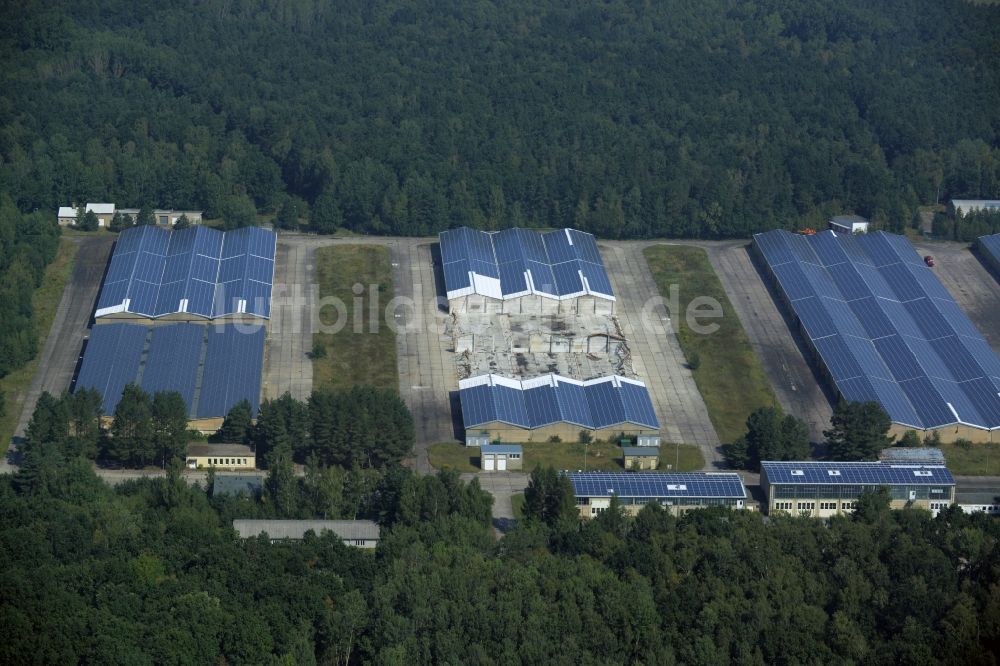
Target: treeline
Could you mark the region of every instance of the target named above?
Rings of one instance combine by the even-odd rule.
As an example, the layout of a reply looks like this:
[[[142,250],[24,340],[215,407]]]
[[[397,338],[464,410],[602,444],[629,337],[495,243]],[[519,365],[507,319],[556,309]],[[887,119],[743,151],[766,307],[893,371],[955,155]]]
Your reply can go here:
[[[51,210],[23,215],[0,185],[0,378],[33,359],[38,350],[38,332],[33,312],[32,297],[35,289],[41,286],[46,266],[56,257],[60,233]]]
[[[5,4],[0,15],[0,84],[7,93],[0,107],[0,188],[14,192],[21,211],[103,199],[133,206],[196,207],[237,225],[274,212],[278,225],[330,232],[340,226],[366,233],[427,234],[459,223],[490,229],[514,225],[575,226],[611,239],[660,236],[733,237],[776,226],[820,225],[830,213],[854,211],[872,218],[878,227],[899,230],[911,222],[918,206],[960,197],[1000,196],[1000,68],[995,67],[995,46],[1000,40],[1000,9],[993,3],[922,0],[824,2],[820,0],[675,3],[535,2],[474,5],[452,0],[397,0],[389,3],[239,0],[203,2],[112,0],[100,3],[32,0]]]
[[[281,460],[304,463],[310,460],[325,467],[335,465],[347,469],[382,469],[399,462],[411,453],[415,436],[412,416],[396,393],[365,386],[356,386],[344,391],[314,391],[305,404],[287,395],[261,404],[256,422],[252,424],[250,405],[244,400],[231,409],[214,439],[224,442],[248,444],[253,447],[259,464],[270,466]],[[68,455],[139,468],[152,463],[165,468],[169,463],[182,461],[192,435],[187,429],[187,409],[181,394],[169,390],[150,394],[131,384],[126,386],[106,429],[101,396],[97,390],[83,389],[57,398],[46,392],[39,397],[21,449],[58,448]]]
[[[265,400],[260,406],[255,424],[251,426],[248,406],[239,405],[233,409],[239,414],[235,419],[232,411],[220,434],[223,441],[242,442],[254,447],[259,464],[269,466],[282,457],[305,463],[311,456],[324,466],[336,465],[346,468],[381,468],[400,461],[411,453],[415,438],[413,418],[405,404],[394,391],[377,389],[367,385],[356,385],[349,389],[337,391],[321,390],[313,391],[306,402],[297,401],[287,393],[277,399]]]
[[[968,212],[964,216],[958,215],[953,209],[947,212],[935,214],[933,221],[933,233],[936,237],[966,242],[973,242],[981,236],[1000,233],[1000,211],[982,211]]]
[[[361,493],[362,513],[382,520],[382,540],[374,556],[329,536],[279,545],[262,538],[241,541],[230,527],[233,516],[256,511],[255,500],[212,497],[175,475],[107,487],[81,458],[55,461],[44,484],[21,473],[0,477],[0,622],[6,634],[0,648],[2,663],[419,664],[423,663],[614,664],[654,663],[996,664],[1000,642],[1000,520],[950,509],[933,518],[923,510],[888,511],[884,497],[868,496],[854,515],[824,521],[715,509],[693,511],[678,519],[651,505],[632,520],[614,509],[581,524],[556,476],[539,475],[530,517],[497,542],[490,533],[488,495],[450,475],[419,479],[398,467],[380,478],[374,492]]]

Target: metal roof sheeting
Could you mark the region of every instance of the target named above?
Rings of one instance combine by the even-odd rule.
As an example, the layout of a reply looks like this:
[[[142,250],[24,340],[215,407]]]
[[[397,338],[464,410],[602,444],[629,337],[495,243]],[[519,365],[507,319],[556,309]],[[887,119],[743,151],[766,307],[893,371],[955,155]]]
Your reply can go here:
[[[649,472],[615,473],[601,472],[567,472],[562,474],[570,479],[577,497],[609,497],[613,495],[622,498],[725,498],[746,499],[746,490],[740,477],[736,472],[704,473],[671,473]]]
[[[185,401],[190,418],[207,418],[224,417],[232,406],[244,399],[250,403],[252,415],[256,415],[259,404],[265,330],[259,325],[251,327],[228,324],[223,326],[186,323],[156,325],[151,327],[128,323],[111,323],[96,325],[91,332],[74,389],[94,388],[103,396],[104,414],[113,414],[125,386],[130,383],[139,385],[145,392],[177,391]],[[205,358],[199,382],[199,368]]]
[[[124,229],[117,241],[97,306],[96,317],[126,312],[154,318],[181,313],[193,314],[208,319],[237,314],[248,314],[269,319],[276,244],[276,234],[265,229],[250,227],[224,232],[198,225],[182,230],[171,230],[149,225]]]
[[[514,380],[496,375],[483,375],[459,381],[463,420],[467,429],[495,422],[501,422],[528,429],[532,429],[561,422],[566,422],[591,430],[629,423],[656,430],[659,426],[646,386],[641,382],[617,376],[599,378],[583,382],[552,374],[524,381]]]
[[[503,300],[533,294],[555,299],[567,299],[589,294],[614,301],[612,288],[595,240],[591,234],[571,229],[564,229],[543,234],[520,228],[513,228],[495,232],[486,232],[462,227],[443,232],[439,236],[445,281],[448,298],[477,294]]]
[[[985,429],[1000,428],[1000,361],[933,272],[924,263],[904,237],[878,232],[857,236],[838,235],[830,231],[808,236],[777,230],[754,235],[754,245],[764,259],[802,327],[841,394],[848,401],[879,401],[894,422],[918,429],[930,429],[958,423]]]
[[[942,465],[932,465],[880,462],[815,462],[811,461],[795,462],[761,461],[762,482],[765,477],[770,484],[872,485],[901,485],[905,486],[922,485],[954,485],[955,481],[948,469]]]

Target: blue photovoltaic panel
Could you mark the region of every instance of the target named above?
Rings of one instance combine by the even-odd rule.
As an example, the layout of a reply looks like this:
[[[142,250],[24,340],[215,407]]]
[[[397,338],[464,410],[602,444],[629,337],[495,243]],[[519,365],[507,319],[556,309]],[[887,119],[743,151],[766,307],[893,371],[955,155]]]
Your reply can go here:
[[[800,265],[796,263],[787,263],[778,265],[772,267],[772,271],[787,299],[793,301],[804,298],[815,296],[815,292],[810,283],[805,277]]]
[[[556,389],[551,386],[541,386],[524,391],[524,397],[529,422],[538,427],[559,422],[562,420],[558,401],[556,395]]]
[[[950,486],[955,484],[955,480],[945,466],[875,462],[783,462],[761,461],[762,481],[765,476],[769,484],[790,484],[851,485]]]
[[[205,357],[202,383],[198,396],[196,417],[201,418],[225,417],[231,407],[245,399],[250,403],[252,415],[256,415],[259,405],[260,385],[263,360],[264,328],[259,326],[247,331],[245,326],[225,325],[220,332],[216,326],[209,327],[208,339]]]
[[[564,229],[547,233],[542,235],[548,258],[550,263],[555,264],[577,260],[580,258],[570,244]]]
[[[501,263],[499,267],[501,286],[502,293],[511,294],[526,291],[528,287],[525,272],[524,264],[519,262]]]
[[[620,423],[625,421],[625,412],[623,402],[620,396],[620,390],[609,381],[585,387],[586,394],[591,414],[591,422],[595,428],[601,428]]]
[[[831,272],[832,277],[844,299],[852,302],[858,299],[863,299],[870,296],[870,291],[867,284],[852,264],[842,264],[837,266]]]
[[[528,429],[537,428],[557,422],[565,422],[589,429],[597,429],[624,424],[633,424],[652,429],[660,428],[647,389],[644,385],[615,380],[593,380],[584,385],[573,382],[558,381],[553,375],[554,386],[548,384],[527,389],[494,383],[479,383],[459,389],[465,427],[469,429],[495,422],[507,423]]]
[[[476,425],[481,425],[497,421],[495,404],[491,394],[491,387],[487,385],[481,385],[461,390],[461,405],[463,416],[463,421],[467,428]]]
[[[555,264],[552,267],[556,283],[557,293],[561,296],[578,293],[583,291],[583,286],[579,272],[579,262],[565,262],[567,263]]]
[[[856,317],[866,332],[867,337],[873,340],[895,334],[896,330],[874,296],[867,297],[850,301],[849,304]]]
[[[176,231],[153,226],[129,228],[120,234],[109,268],[109,273],[98,301],[96,317],[125,312],[152,318],[185,313],[211,318],[239,313],[234,303],[266,294],[270,299],[270,286],[273,279],[276,238],[272,232],[255,227],[223,232],[199,226]],[[216,312],[212,307],[214,299],[205,295],[216,292],[218,283],[229,283],[225,292],[234,299],[223,303],[225,307]],[[244,311],[258,316],[269,317],[271,307],[267,304]]]
[[[531,426],[522,390],[504,386],[493,386],[492,391],[497,413],[497,420],[526,428]]]
[[[488,297],[505,299],[524,295],[528,292],[556,298],[572,297],[586,293],[613,298],[611,283],[604,268],[595,239],[589,234],[572,230],[561,230],[541,235],[524,229],[515,228],[494,232],[484,232],[464,227],[443,232],[439,236],[446,292],[452,298],[483,290]],[[467,276],[470,271],[479,276],[500,279],[499,294],[495,291],[494,283],[479,283]],[[532,275],[529,282],[525,276],[527,270]],[[580,273],[587,280],[586,289]]]
[[[572,240],[574,249],[580,260],[594,264],[599,265],[603,264],[595,239],[592,235],[570,229],[568,232]]]
[[[879,232],[853,236],[825,233],[809,236],[774,231],[756,235],[753,243],[788,298],[793,311],[845,400],[874,400],[882,404],[894,422],[918,428],[939,428],[956,422],[989,429],[1000,427],[1000,398],[996,395],[1000,380],[1000,360],[934,274],[925,264],[906,239]]]
[[[978,240],[978,246],[981,252],[996,271],[1000,271],[1000,234],[981,236]]]
[[[624,404],[626,420],[654,428],[658,428],[658,423],[648,391],[644,386],[640,387],[627,382],[621,382],[621,395]]]
[[[136,382],[141,357],[147,334],[147,328],[128,324],[106,324],[93,327],[85,350],[82,365],[75,384],[75,390],[93,388],[103,395],[103,409],[105,414],[112,415],[127,384]]]
[[[469,268],[469,263],[466,259],[454,262],[445,264],[443,268],[444,276],[448,291],[456,291],[471,288],[472,285]]]
[[[585,387],[567,382],[560,382],[556,391],[557,402],[560,408],[561,420],[585,427],[590,427],[592,423]]]
[[[612,287],[608,277],[602,266],[597,265],[585,262],[580,262],[581,270],[584,276],[587,280],[587,285],[590,291],[596,292],[602,294],[611,295],[612,291]]]
[[[649,472],[627,473],[592,472],[569,472],[562,474],[570,479],[577,497],[609,497],[613,495],[622,498],[713,498],[744,499],[747,494],[739,475],[734,473],[671,473]]]
[[[150,346],[142,376],[141,388],[151,395],[160,391],[175,391],[181,394],[190,414],[195,388],[196,377],[201,354],[201,349],[206,330],[205,326],[196,324],[176,324],[153,327]]]

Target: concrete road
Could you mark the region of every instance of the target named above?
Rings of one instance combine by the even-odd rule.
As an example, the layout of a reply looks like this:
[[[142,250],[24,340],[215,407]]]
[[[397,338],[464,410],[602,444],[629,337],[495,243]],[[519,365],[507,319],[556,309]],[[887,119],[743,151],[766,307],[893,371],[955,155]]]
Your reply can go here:
[[[1000,286],[994,277],[972,252],[968,244],[952,242],[919,242],[914,245],[920,256],[932,255],[935,259],[934,272],[995,351],[1000,354]]]
[[[480,486],[492,495],[493,499],[492,517],[495,534],[498,538],[508,531],[515,523],[512,504],[512,495],[524,492],[527,487],[530,474],[518,472],[497,472],[495,473],[465,473],[461,475],[462,481],[469,482],[473,479],[478,479]]]
[[[84,339],[88,332],[90,320],[95,307],[100,285],[115,237],[105,236],[76,237],[69,239],[79,246],[72,273],[61,297],[51,329],[39,356],[38,370],[30,385],[14,435],[16,442],[23,437],[39,397],[45,390],[55,396],[69,389],[82,349]]]
[[[722,465],[720,442],[708,415],[707,410],[670,323],[667,310],[662,304],[657,305],[660,294],[642,253],[646,243],[601,243],[602,254],[617,299],[615,310],[632,353],[634,370],[640,379],[646,383],[661,427],[661,434],[665,442],[677,442],[699,446],[705,459],[707,469],[715,469]]]
[[[301,242],[301,236],[290,242],[281,235],[277,245],[271,318],[265,348],[265,364],[262,381],[262,399],[275,399],[287,392],[296,400],[306,400],[312,389],[313,376],[311,360],[308,354],[312,349],[312,319],[310,305],[315,288],[315,244]]]
[[[740,320],[784,411],[797,416],[809,425],[811,442],[821,442],[825,439],[821,432],[829,426],[832,409],[831,403],[806,360],[797,328],[791,325],[751,260],[746,243],[736,245],[715,245],[707,248],[710,262],[719,278],[736,313]]]
[[[427,445],[455,439],[455,426],[451,403],[451,394],[459,389],[451,350],[451,341],[445,334],[445,322],[448,316],[437,304],[438,285],[432,255],[433,241],[414,239],[395,239],[389,244],[395,293],[401,304],[387,313],[398,327],[396,337],[400,395],[413,415],[416,430],[415,463],[417,471],[428,474],[432,471],[427,456]]]

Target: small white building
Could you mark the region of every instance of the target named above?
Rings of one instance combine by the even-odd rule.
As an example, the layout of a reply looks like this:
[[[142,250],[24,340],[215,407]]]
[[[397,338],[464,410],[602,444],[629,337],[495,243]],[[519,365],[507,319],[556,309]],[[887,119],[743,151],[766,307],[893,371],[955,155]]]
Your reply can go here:
[[[489,472],[496,471],[521,470],[523,465],[523,451],[521,445],[503,444],[481,446],[481,467],[483,471]]]
[[[862,217],[857,215],[839,215],[833,217],[829,222],[830,229],[838,233],[852,234],[863,233],[867,233],[869,228],[869,221]]]
[[[98,227],[106,227],[110,224],[115,212],[115,204],[111,203],[87,203],[84,209],[88,212],[92,212],[98,217]],[[57,221],[60,226],[68,226],[77,224],[78,209],[71,206],[63,206],[58,208],[57,215]]]

